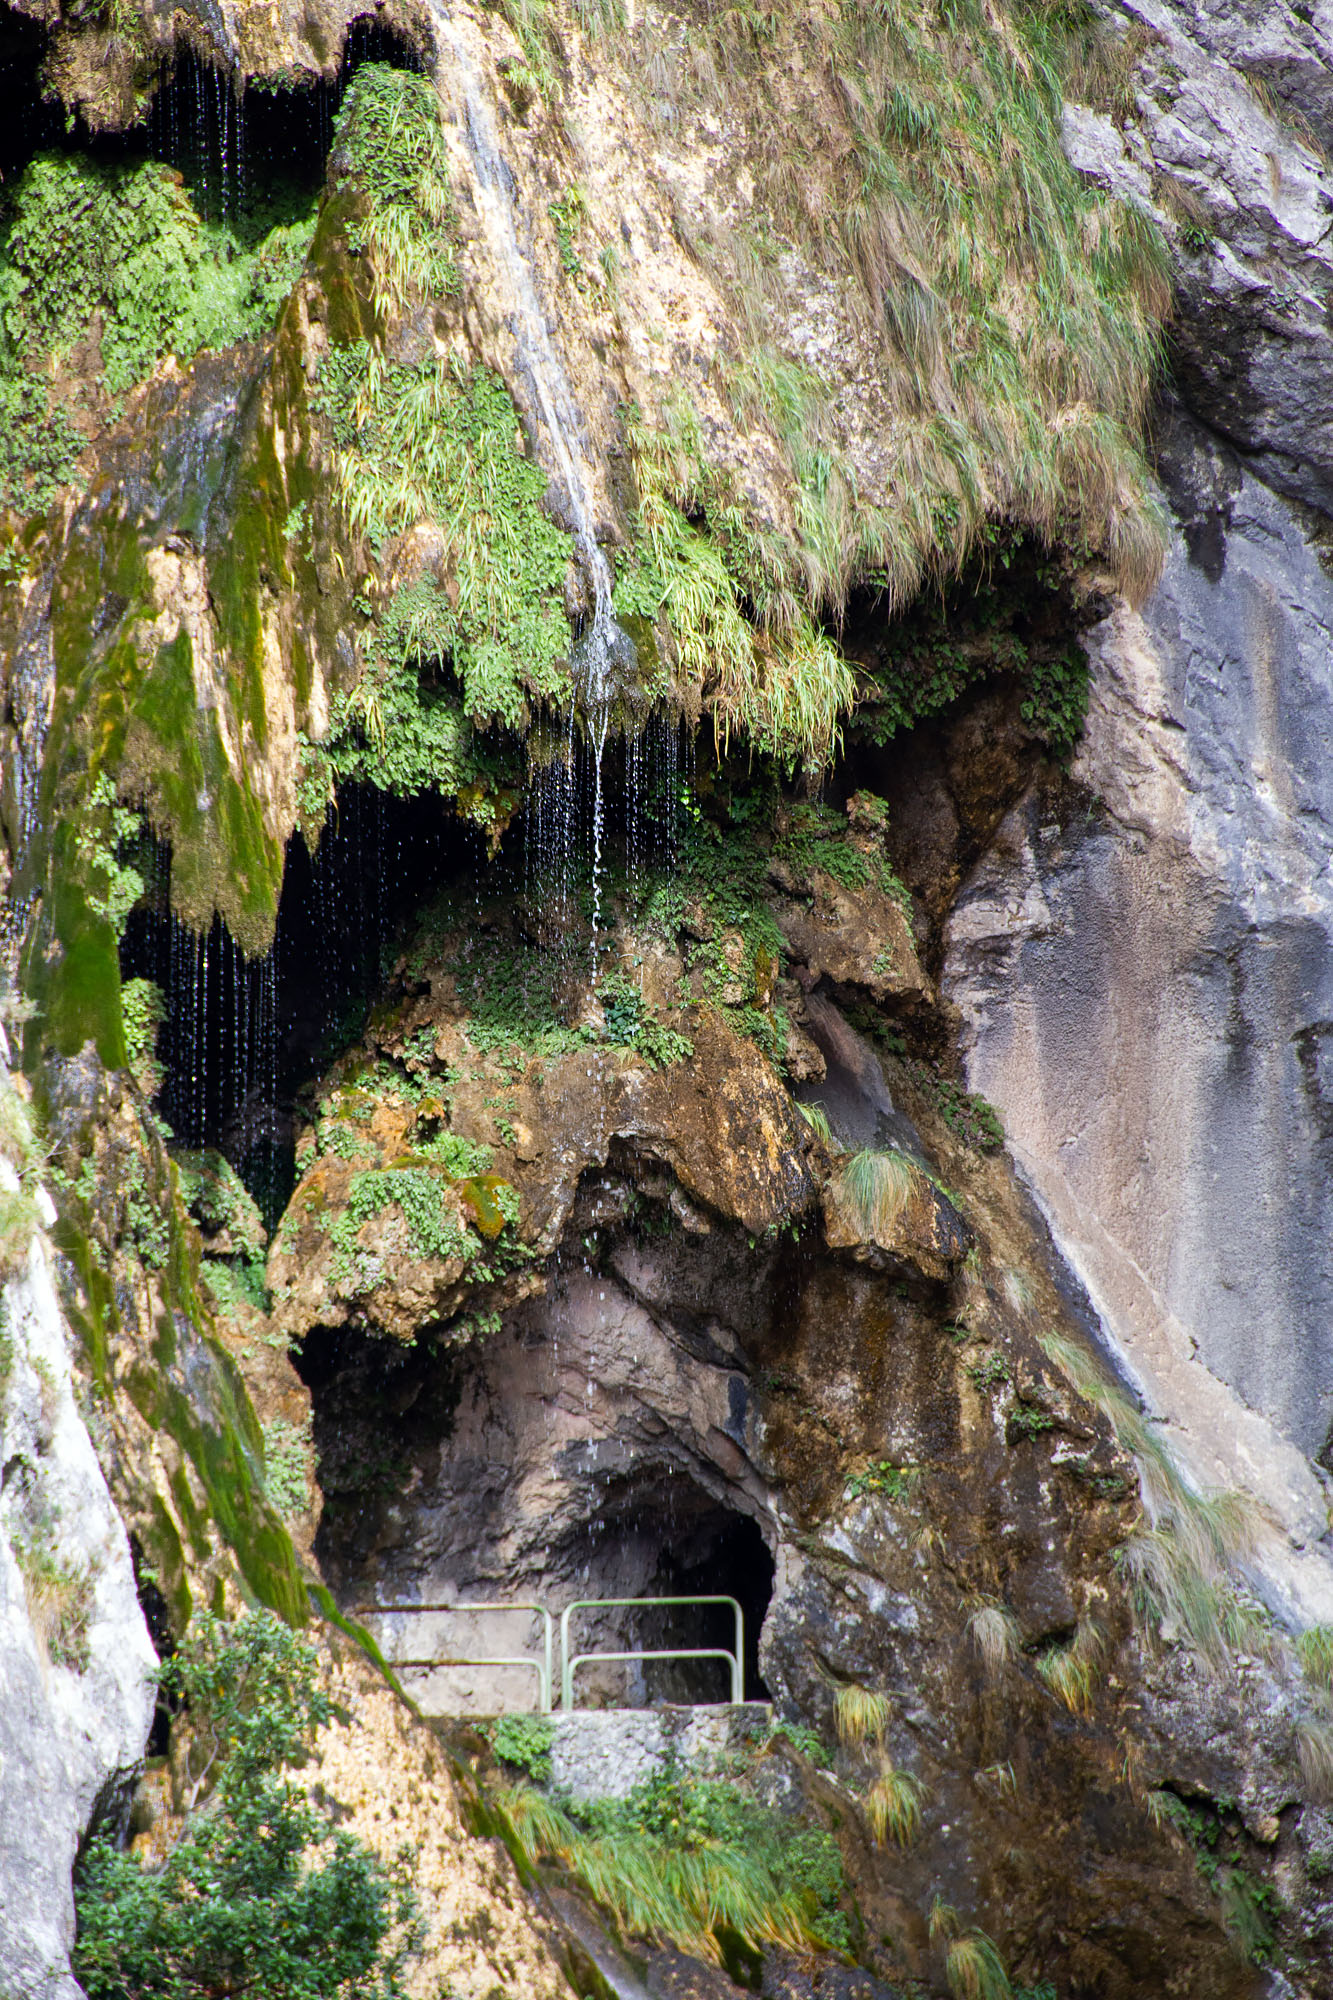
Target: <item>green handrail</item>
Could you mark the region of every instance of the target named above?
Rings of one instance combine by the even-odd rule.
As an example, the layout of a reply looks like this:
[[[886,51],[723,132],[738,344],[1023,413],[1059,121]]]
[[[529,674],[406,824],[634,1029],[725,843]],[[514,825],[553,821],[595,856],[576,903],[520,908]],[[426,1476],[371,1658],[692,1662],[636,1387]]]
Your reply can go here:
[[[688,1596],[604,1598],[575,1601],[565,1608],[560,1618],[561,1684],[561,1706],[566,1712],[573,1710],[573,1674],[577,1666],[594,1659],[625,1661],[636,1659],[700,1658],[715,1657],[730,1661],[731,1700],[734,1705],[743,1701],[743,1613],[738,1601],[728,1595],[693,1595]],[[648,1607],[655,1606],[701,1606],[710,1604],[727,1605],[733,1610],[735,1623],[735,1652],[714,1648],[688,1648],[626,1653],[593,1653],[570,1657],[569,1628],[573,1615],[584,1609]]]
[[[550,1611],[537,1600],[513,1602],[489,1601],[485,1602],[405,1603],[357,1607],[359,1616],[382,1616],[403,1614],[464,1614],[490,1612],[528,1612],[541,1616],[544,1660],[530,1656],[468,1657],[390,1661],[392,1665],[415,1668],[425,1666],[517,1666],[532,1668],[538,1674],[540,1713],[550,1713],[552,1705],[553,1681],[553,1623]]]

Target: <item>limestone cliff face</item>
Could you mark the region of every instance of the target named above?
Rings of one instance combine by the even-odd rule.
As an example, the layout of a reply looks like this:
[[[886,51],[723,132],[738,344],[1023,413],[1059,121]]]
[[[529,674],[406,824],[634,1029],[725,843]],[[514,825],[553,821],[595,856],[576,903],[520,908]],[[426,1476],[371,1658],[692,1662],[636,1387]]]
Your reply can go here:
[[[1157,11],[1140,94],[1123,135],[1070,111],[1071,156],[1091,174],[1127,173],[1136,147],[1156,194],[1187,182],[1202,205],[1193,255],[1183,255],[1178,328],[1182,396],[1234,453],[1181,412],[1163,426],[1161,470],[1176,529],[1163,581],[1138,614],[1121,607],[1087,636],[1094,690],[1087,733],[1072,769],[1078,795],[1033,794],[1019,805],[964,889],[950,925],[945,984],[963,1010],[972,1077],[1004,1110],[1015,1152],[1130,1369],[1205,1481],[1236,1480],[1264,1498],[1293,1542],[1271,1582],[1276,1602],[1328,1616],[1326,1453],[1329,1421],[1323,1042],[1328,1005],[1328,803],[1325,776],[1330,588],[1323,557],[1325,521],[1280,497],[1326,505],[1320,468],[1330,416],[1322,347],[1329,170],[1313,143],[1326,107],[1313,26],[1274,13],[1242,35],[1238,15]],[[1150,81],[1160,59],[1175,65],[1170,85]]]
[[[0,1735],[0,1965],[12,1990],[44,2000],[74,2000],[79,1991],[67,1968],[75,1921],[69,1877],[78,1847],[92,1822],[125,1817],[154,1709],[157,1660],[137,1597],[129,1545],[75,1397],[71,1336],[56,1299],[48,1240],[37,1230],[11,1264],[0,1291]],[[0,1035],[0,1094],[9,1136],[16,1099]],[[7,1156],[0,1165],[0,1187],[12,1202],[19,1177]],[[35,1198],[33,1222],[55,1220],[47,1196]]]
[[[1096,692],[1067,798],[1024,800],[966,886],[950,923],[946,983],[964,1013],[971,1076],[1004,1109],[1011,1146],[1156,1410],[1183,1434],[1205,1480],[1239,1480],[1267,1499],[1310,1558],[1290,1586],[1318,1610],[1330,1602],[1314,1558],[1327,1536],[1325,1485],[1315,1466],[1328,1438],[1326,1135],[1322,1054],[1329,1000],[1329,807],[1325,750],[1333,588],[1291,511],[1218,447],[1186,425],[1176,433],[1172,470],[1183,527],[1162,584],[1140,615],[1120,610],[1089,635]]]
[[[385,5],[369,26],[345,6],[227,3],[217,9],[5,14],[7,42],[93,133],[196,124],[205,192],[148,170],[149,262],[184,259],[134,375],[112,376],[126,304],[104,271],[74,332],[32,317],[41,174],[22,179],[0,392],[43,450],[2,469],[4,972],[37,1000],[23,1046],[60,1193],[58,1274],[117,1517],[76,1416],[43,1251],[20,1280],[0,1503],[7,1786],[49,1794],[58,1843],[4,1811],[0,1976],[64,1999],[72,1847],[142,1752],[150,1705],[123,1518],[178,1632],[201,1601],[316,1621],[341,1713],[316,1747],[317,1786],[381,1855],[415,1844],[426,1935],[412,1990],[543,2000],[584,1979],[585,1909],[561,1926],[492,1836],[477,1737],[439,1741],[382,1677],[359,1617],[390,1643],[401,1603],[717,1592],[744,1602],[751,1689],[826,1743],[831,1775],[793,1746],[764,1777],[793,1825],[835,1836],[850,1964],[743,1963],[775,1995],[968,1991],[950,1943],[991,1938],[1018,1982],[1101,1996],[1323,2000],[1332,1927],[1329,1693],[1295,1635],[1333,1617],[1327,1538],[1330,938],[1329,666],[1328,28],[1320,11],[1130,4],[1096,19],[994,7],[754,14]],[[286,133],[306,130],[304,220],[208,251],[241,199],[242,132]],[[23,1567],[46,1532],[106,1657],[43,1660]],[[601,1645],[712,1641],[713,1626],[613,1607],[588,1621]],[[1138,442],[1169,288],[1175,297],[1157,505]],[[643,1991],[713,1998],[732,1981],[655,1947]],[[242,266],[271,310],[237,306],[210,347],[193,304]],[[891,1851],[872,1800],[896,1776],[918,1811]],[[636,1670],[642,1697],[709,1691],[680,1667]],[[879,1722],[837,1742],[849,1694]]]

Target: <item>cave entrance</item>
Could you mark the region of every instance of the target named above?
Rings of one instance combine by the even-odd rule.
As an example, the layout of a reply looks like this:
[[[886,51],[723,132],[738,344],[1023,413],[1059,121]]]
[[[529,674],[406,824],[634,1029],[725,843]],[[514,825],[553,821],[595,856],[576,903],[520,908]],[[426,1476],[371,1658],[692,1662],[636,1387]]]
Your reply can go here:
[[[0,190],[11,190],[33,157],[45,151],[75,152],[107,167],[157,159],[179,173],[202,222],[229,230],[240,250],[252,249],[276,224],[293,224],[311,217],[323,188],[334,120],[354,71],[368,61],[420,73],[423,57],[408,39],[376,15],[359,16],[349,26],[336,76],[293,86],[262,80],[249,83],[201,54],[193,43],[183,42],[166,58],[142,121],[120,132],[91,132],[81,113],[71,120],[44,78],[49,42],[46,27],[8,6],[0,6]]]
[[[346,785],[313,856],[299,835],[289,843],[273,947],[265,958],[248,960],[219,918],[205,934],[189,931],[169,911],[169,853],[159,849],[151,892],[127,923],[121,950],[122,980],[147,979],[161,994],[163,1013],[155,1053],[163,1075],[157,1104],[177,1143],[190,1149],[215,1148],[237,1169],[271,1229],[291,1195],[299,1094],[329,1061],[355,1043],[387,978],[386,952],[403,921],[441,884],[485,869],[485,840],[432,794],[406,800],[364,786]]]
[[[696,1487],[703,1505],[685,1521],[667,1519],[668,1538],[659,1547],[655,1571],[643,1595],[651,1598],[730,1596],[740,1605],[743,1617],[742,1695],[746,1701],[767,1701],[770,1694],[759,1669],[759,1640],[773,1592],[775,1564],[757,1521],[714,1502]],[[633,1645],[648,1650],[687,1648],[729,1649],[734,1643],[734,1619],[727,1605],[646,1606],[632,1613]],[[696,1702],[728,1699],[725,1662],[718,1661],[647,1662],[630,1672],[638,1677],[643,1706],[664,1700]],[[651,1540],[654,1532],[649,1519],[639,1531]]]

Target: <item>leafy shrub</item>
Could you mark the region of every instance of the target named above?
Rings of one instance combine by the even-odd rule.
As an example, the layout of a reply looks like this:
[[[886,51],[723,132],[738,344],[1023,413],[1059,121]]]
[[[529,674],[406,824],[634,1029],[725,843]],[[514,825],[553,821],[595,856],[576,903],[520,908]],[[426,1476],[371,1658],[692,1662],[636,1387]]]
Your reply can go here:
[[[92,1839],[75,1885],[78,1926],[73,1968],[90,2000],[210,2000],[221,1994],[261,1994],[269,2000],[387,2000],[402,1994],[402,1970],[418,1941],[414,1899],[402,1869],[391,1873],[359,1840],[334,1828],[326,1814],[284,1773],[331,1711],[318,1679],[315,1649],[266,1612],[229,1625],[197,1612],[182,1649],[163,1674],[187,1701],[197,1776],[191,1804],[212,1784],[209,1808],[190,1812],[179,1840],[159,1869],[144,1868],[103,1834]]]
[[[552,1775],[551,1749],[554,1738],[554,1727],[550,1721],[542,1717],[518,1714],[505,1714],[491,1725],[489,1732],[493,1750],[499,1761],[523,1772],[535,1783],[545,1783]]]

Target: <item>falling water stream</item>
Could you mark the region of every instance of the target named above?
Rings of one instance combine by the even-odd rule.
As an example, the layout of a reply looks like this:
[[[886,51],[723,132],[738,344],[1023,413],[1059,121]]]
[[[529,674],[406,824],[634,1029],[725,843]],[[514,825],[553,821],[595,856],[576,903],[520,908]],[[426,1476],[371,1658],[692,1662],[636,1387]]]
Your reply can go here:
[[[454,59],[441,84],[459,93],[463,136],[474,171],[477,213],[492,261],[508,295],[508,322],[514,341],[514,374],[526,392],[536,448],[562,483],[567,498],[576,551],[592,592],[593,612],[574,644],[571,663],[576,702],[582,705],[593,748],[592,852],[594,968],[600,924],[605,823],[604,758],[617,697],[623,692],[636,665],[635,645],[614,618],[611,570],[595,536],[591,472],[581,444],[582,421],[538,295],[531,262],[520,245],[513,177],[500,152],[494,115],[474,57],[457,25],[437,1],[432,10],[441,42]],[[572,770],[576,704],[571,704],[567,757]]]

